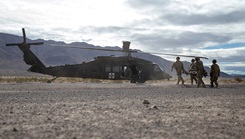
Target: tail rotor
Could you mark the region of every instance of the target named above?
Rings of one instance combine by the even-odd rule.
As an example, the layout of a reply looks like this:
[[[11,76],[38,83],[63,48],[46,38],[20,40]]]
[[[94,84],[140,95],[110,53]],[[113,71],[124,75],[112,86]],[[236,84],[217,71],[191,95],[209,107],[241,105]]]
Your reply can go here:
[[[37,42],[31,43],[27,43],[26,39],[26,35],[25,30],[26,29],[22,28],[23,40],[23,42],[21,43],[10,43],[5,45],[8,46],[13,46],[26,47],[24,46],[29,47],[31,46],[29,45],[41,45],[45,43],[41,42]]]
[[[31,43],[27,43],[26,39],[26,35],[24,27],[23,29],[22,27],[23,41],[22,43],[10,43],[5,45],[8,46],[18,46],[21,51],[22,51],[24,55],[23,56],[25,63],[32,66],[29,70],[33,72],[43,73],[45,68],[46,68],[44,64],[38,59],[34,53],[30,50],[30,46],[33,45],[41,45],[45,43],[41,42],[37,42]]]

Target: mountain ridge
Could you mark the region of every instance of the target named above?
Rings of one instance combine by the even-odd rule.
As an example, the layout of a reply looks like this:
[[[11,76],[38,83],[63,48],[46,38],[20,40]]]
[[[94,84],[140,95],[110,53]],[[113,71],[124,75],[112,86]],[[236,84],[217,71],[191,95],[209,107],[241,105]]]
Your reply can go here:
[[[111,52],[95,50],[90,50],[71,48],[66,48],[72,46],[80,46],[92,48],[101,48],[122,49],[118,46],[108,46],[104,47],[91,45],[85,42],[77,42],[67,43],[60,41],[39,39],[33,40],[27,38],[27,42],[44,42],[44,45],[36,46],[31,46],[31,49],[42,62],[47,66],[61,65],[72,64],[78,64],[92,60],[98,56],[108,56],[112,55],[117,56],[121,56],[124,54],[121,52]],[[16,72],[19,70],[24,73],[23,70],[26,70],[30,67],[24,63],[23,58],[23,54],[18,48],[14,46],[8,47],[4,46],[8,43],[20,43],[24,40],[20,36],[3,33],[0,33],[0,56],[1,60],[0,64],[0,68],[5,70],[0,70],[0,75],[4,75],[7,70],[12,70]],[[148,53],[133,53],[132,56],[137,57],[151,61],[158,64],[164,71],[172,76],[176,77],[176,73],[170,71],[173,61],[170,61],[158,56]],[[221,77],[230,78],[232,76],[221,71]],[[187,70],[191,62],[183,61],[185,69]],[[68,45],[65,47],[55,46],[54,48],[51,44],[56,45]],[[209,73],[210,69],[209,67],[205,67],[205,70]]]

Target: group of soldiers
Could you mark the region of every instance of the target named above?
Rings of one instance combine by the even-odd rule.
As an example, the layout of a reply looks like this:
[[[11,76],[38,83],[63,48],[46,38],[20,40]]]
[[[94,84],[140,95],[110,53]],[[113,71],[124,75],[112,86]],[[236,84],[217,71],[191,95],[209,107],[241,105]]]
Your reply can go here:
[[[190,77],[192,86],[193,85],[194,80],[197,85],[197,87],[200,87],[201,85],[205,88],[206,86],[202,78],[207,76],[207,73],[204,68],[203,63],[200,59],[201,58],[197,57],[196,58],[191,60],[191,63],[189,67],[189,71],[187,72],[184,68],[183,64],[180,60],[180,57],[176,57],[176,62],[173,63],[171,70],[175,69],[177,74],[178,78],[177,84],[179,84],[181,80],[182,84],[186,83],[182,77],[183,72],[184,73],[188,75],[189,73]],[[220,69],[217,63],[217,60],[213,58],[210,73],[210,81],[211,87],[218,87],[218,78],[220,75]]]

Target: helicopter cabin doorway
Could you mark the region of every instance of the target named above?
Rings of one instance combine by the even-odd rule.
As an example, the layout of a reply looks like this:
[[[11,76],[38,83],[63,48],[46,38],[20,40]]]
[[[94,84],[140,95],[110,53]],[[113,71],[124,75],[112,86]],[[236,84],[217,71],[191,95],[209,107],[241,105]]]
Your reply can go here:
[[[124,65],[126,66],[122,66],[121,69],[122,72],[121,75],[123,78],[129,78],[134,77],[138,75],[138,69],[136,65]]]

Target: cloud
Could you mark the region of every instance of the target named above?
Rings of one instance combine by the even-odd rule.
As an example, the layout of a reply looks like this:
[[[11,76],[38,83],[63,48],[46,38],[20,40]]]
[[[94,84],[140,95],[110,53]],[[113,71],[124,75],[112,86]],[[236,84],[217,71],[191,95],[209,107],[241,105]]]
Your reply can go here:
[[[162,7],[164,7],[170,3],[172,1],[170,0],[163,0],[165,1],[161,0],[132,0],[134,1],[130,0],[125,1],[127,2],[127,4],[133,8],[139,9],[137,8],[144,10],[146,8]]]
[[[193,46],[199,47],[204,45],[203,44],[208,42],[221,43],[225,43],[231,40],[232,38],[228,36],[222,36],[206,32],[199,33],[197,32],[184,32],[178,33],[178,32],[171,34],[173,35],[167,34],[164,33],[169,31],[168,30],[164,31],[165,30],[159,30],[147,34],[143,32],[144,33],[137,33],[132,35],[132,39],[133,37],[135,41],[139,42],[146,47],[149,46],[153,46],[157,48],[163,47],[166,48],[172,48],[176,49],[181,48],[193,48]]]
[[[233,63],[240,62],[243,66],[245,59],[243,55],[245,51],[244,45],[245,34],[244,36],[245,28],[245,2],[236,0],[232,1],[225,1],[219,0],[213,1],[209,0],[203,1],[187,0],[189,1],[182,0],[174,1],[176,0],[158,1],[152,2],[148,0],[135,0],[133,1],[128,1],[129,6],[134,9],[135,9],[141,14],[145,15],[145,19],[134,21],[131,26],[140,26],[145,28],[145,31],[134,33],[131,37],[142,46],[142,48],[146,50],[170,53],[207,56],[211,59],[217,59],[220,63],[222,69],[230,73],[233,72],[245,74],[245,69]],[[231,68],[228,64],[224,64],[228,62],[233,66]],[[205,63],[211,63],[210,60]],[[189,59],[183,58],[184,61]]]
[[[238,43],[232,43],[222,44],[215,46],[210,46],[203,48],[207,50],[209,49],[211,50],[212,49],[225,49],[234,48],[245,47],[245,42],[240,42]]]
[[[139,49],[146,52],[151,51],[206,56],[211,58],[215,58],[220,62],[235,62],[244,60],[243,56],[244,52],[245,26],[245,16],[242,15],[245,13],[245,1],[235,0],[231,1],[217,0],[204,0],[200,1],[192,0],[119,0],[107,0],[103,1],[93,0],[89,1],[85,0],[76,0],[72,1],[64,0],[54,0],[50,1],[46,0],[39,1],[23,0],[12,0],[10,1],[0,1],[0,26],[1,24],[0,32],[4,32],[19,35],[21,35],[21,28],[26,27],[27,38],[36,39],[41,38],[47,40],[51,40],[64,41],[68,43],[82,41],[96,45],[105,46],[122,46],[121,41],[127,40],[132,42],[131,49]],[[229,65],[223,64],[227,67]]]
[[[245,10],[243,9],[238,11],[233,11],[229,13],[216,13],[208,15],[206,14],[188,14],[178,13],[163,15],[164,16],[160,17],[160,20],[170,22],[168,23],[179,25],[192,25],[211,24],[222,24],[243,23],[245,20],[245,15],[244,17]]]
[[[222,62],[224,63],[219,64],[221,63],[217,63],[220,65],[222,71],[224,71],[230,74],[244,74],[245,66],[245,64],[242,62]]]

